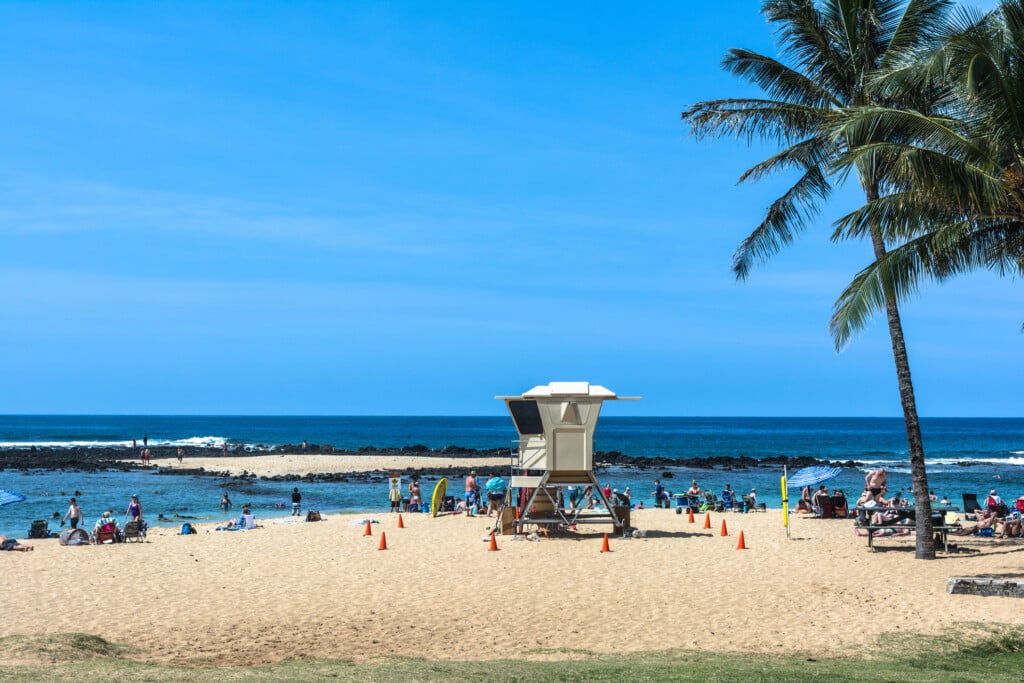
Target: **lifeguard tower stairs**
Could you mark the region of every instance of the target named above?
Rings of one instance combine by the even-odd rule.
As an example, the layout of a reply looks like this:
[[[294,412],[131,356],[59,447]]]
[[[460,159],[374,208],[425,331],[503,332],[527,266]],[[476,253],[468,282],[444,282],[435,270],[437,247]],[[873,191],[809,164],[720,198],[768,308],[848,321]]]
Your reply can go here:
[[[505,402],[520,437],[513,443],[511,486],[518,512],[517,533],[527,524],[572,526],[582,523],[610,523],[620,529],[628,519],[628,506],[617,508],[605,496],[593,472],[593,436],[603,402],[607,400],[639,400],[639,397],[620,397],[605,387],[584,382],[552,382],[547,385],[539,385],[518,396],[496,396]],[[574,486],[580,493],[590,487],[590,496],[595,497],[603,504],[601,509],[586,510],[587,500],[573,507],[566,490]]]

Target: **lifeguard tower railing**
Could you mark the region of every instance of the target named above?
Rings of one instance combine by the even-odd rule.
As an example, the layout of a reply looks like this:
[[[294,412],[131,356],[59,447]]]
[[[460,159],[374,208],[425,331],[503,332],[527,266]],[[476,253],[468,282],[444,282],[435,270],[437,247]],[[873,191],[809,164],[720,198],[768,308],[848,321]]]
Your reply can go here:
[[[617,527],[623,527],[624,516],[617,514],[613,502],[606,498],[593,472],[593,436],[603,400],[620,400],[614,393],[603,387],[585,382],[553,382],[548,385],[537,386],[520,396],[496,397],[505,402],[520,437],[513,442],[511,450],[510,475],[511,494],[518,513],[517,532],[528,524],[573,526],[583,523],[612,523]],[[572,505],[568,491],[573,488],[586,494],[578,505]],[[586,509],[592,497],[600,503],[598,508]]]

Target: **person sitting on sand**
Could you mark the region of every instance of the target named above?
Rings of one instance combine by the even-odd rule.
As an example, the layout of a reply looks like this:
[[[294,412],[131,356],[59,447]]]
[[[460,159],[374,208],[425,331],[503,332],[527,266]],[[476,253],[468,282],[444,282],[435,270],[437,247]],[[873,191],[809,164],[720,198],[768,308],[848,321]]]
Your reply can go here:
[[[985,529],[992,529],[995,523],[998,519],[998,516],[994,510],[978,510],[977,515],[978,519],[977,523],[969,527],[965,527],[953,533],[959,536],[976,535],[981,531]]]
[[[831,508],[831,499],[825,486],[821,485],[814,495],[812,501],[814,506],[821,510],[825,508]]]
[[[1016,509],[1011,511],[1009,515],[1003,518],[1003,524],[1000,538],[1019,537],[1022,535],[1022,513]]]
[[[17,539],[7,537],[3,535],[0,535],[0,551],[11,551],[26,552],[34,550],[33,546],[21,544]]]

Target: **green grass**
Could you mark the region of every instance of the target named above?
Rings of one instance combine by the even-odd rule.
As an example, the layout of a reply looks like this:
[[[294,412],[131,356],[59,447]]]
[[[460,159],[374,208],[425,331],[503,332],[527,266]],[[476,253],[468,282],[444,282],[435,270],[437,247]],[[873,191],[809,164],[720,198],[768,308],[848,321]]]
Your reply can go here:
[[[543,653],[566,658],[560,661],[530,661],[516,660],[449,662],[404,658],[391,658],[361,663],[340,660],[306,659],[252,667],[221,667],[205,663],[189,665],[163,665],[144,662],[127,646],[111,644],[95,636],[80,633],[46,637],[17,636],[0,639],[0,661],[27,661],[31,664],[0,666],[0,680],[67,681],[93,680],[116,681],[317,681],[477,681],[489,683],[549,681],[610,681],[615,682],[680,681],[825,681],[835,683],[842,681],[988,683],[1024,683],[1024,629],[964,626],[949,638],[910,636],[891,638],[872,651],[855,656],[839,658],[708,653],[692,651],[669,651],[622,655],[597,655],[583,651],[554,651]]]

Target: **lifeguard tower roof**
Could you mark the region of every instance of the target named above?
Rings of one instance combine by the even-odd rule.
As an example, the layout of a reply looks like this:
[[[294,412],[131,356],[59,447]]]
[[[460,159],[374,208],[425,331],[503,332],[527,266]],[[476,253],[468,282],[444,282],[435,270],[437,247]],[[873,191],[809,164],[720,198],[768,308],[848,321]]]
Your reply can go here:
[[[528,399],[545,398],[596,398],[604,400],[639,400],[639,397],[619,397],[612,391],[602,386],[579,381],[572,382],[551,382],[546,385],[538,385],[519,396],[497,396],[496,399],[501,400],[524,398]]]

